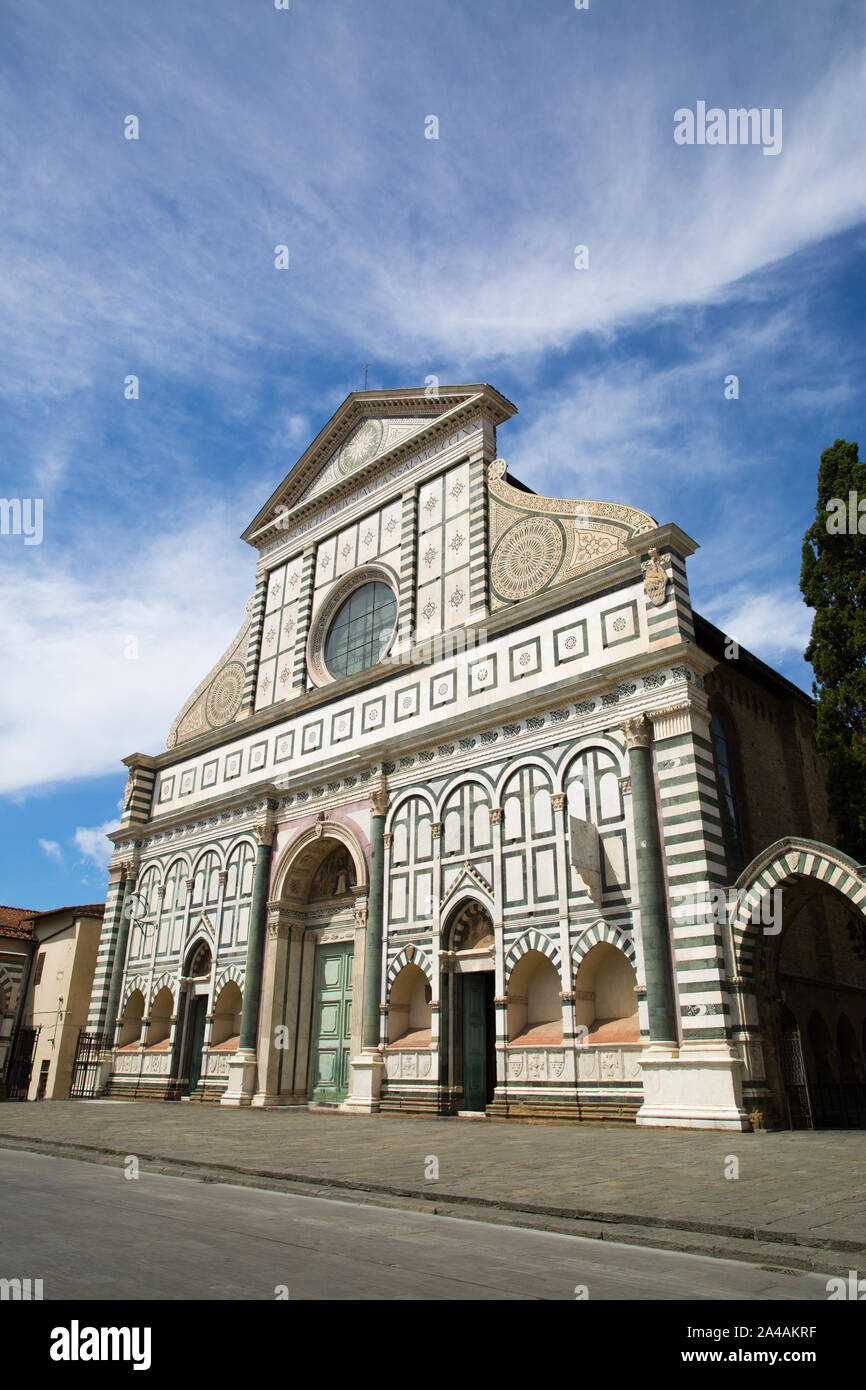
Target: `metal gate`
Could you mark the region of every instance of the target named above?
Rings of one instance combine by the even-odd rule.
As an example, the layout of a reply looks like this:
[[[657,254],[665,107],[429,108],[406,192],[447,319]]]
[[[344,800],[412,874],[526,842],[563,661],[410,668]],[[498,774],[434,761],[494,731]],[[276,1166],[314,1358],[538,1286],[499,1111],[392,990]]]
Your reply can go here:
[[[26,1101],[30,1084],[34,1054],[40,1029],[39,1025],[38,1027],[19,1028],[14,1035],[6,1073],[6,1091],[8,1100]]]
[[[93,1098],[97,1093],[100,1057],[108,1047],[107,1035],[97,1032],[88,1032],[82,1029],[79,1034],[70,1090],[70,1098]]]
[[[790,1129],[814,1128],[815,1123],[813,1114],[812,1103],[799,1030],[795,1030],[783,1032],[780,1037],[780,1057],[789,1125]]]

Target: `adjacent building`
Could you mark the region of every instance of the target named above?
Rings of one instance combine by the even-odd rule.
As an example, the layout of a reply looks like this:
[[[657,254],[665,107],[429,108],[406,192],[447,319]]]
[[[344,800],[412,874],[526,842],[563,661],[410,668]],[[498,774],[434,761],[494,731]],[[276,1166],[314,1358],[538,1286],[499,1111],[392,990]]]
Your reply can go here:
[[[0,957],[0,1070],[6,1098],[26,1100],[60,1099],[70,1097],[81,1035],[85,1033],[104,908],[102,903],[26,913],[21,909],[0,909]],[[17,916],[17,925],[11,925],[11,917]]]

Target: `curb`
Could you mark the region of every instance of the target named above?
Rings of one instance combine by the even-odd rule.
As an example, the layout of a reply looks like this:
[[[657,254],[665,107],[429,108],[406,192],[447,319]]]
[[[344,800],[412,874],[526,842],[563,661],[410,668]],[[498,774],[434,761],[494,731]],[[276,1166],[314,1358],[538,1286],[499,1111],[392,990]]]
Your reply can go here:
[[[757,1264],[774,1272],[848,1274],[852,1256],[859,1256],[858,1268],[866,1265],[866,1247],[861,1243],[822,1237],[806,1241],[794,1233],[616,1213],[578,1210],[473,1197],[431,1190],[423,1193],[393,1185],[312,1176],[179,1159],[164,1154],[138,1153],[137,1157],[148,1172],[216,1184],[239,1186],[333,1200],[345,1200],[467,1220],[471,1220]],[[0,1149],[32,1152],[108,1166],[127,1156],[127,1150],[61,1141],[24,1138],[0,1135]]]

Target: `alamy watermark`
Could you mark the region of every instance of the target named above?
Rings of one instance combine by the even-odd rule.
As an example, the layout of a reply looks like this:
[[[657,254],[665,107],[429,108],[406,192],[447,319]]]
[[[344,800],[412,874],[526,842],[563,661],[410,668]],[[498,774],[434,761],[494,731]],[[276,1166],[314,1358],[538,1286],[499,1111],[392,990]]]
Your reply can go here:
[[[24,545],[40,545],[43,539],[43,498],[0,498],[0,536],[24,536]]]
[[[866,535],[866,497],[859,497],[857,491],[849,491],[847,500],[833,497],[827,503],[827,512],[826,529],[829,534],[857,534]]]
[[[753,925],[761,927],[764,935],[778,935],[782,929],[782,890],[778,889],[762,892],[720,888],[692,892],[671,893],[671,905],[677,924],[711,924],[722,925],[734,919],[745,906],[747,920]]]
[[[762,145],[762,155],[778,156],[782,149],[782,108],[728,108],[708,107],[706,101],[698,100],[694,112],[689,108],[678,108],[674,114],[674,142],[680,145]]]

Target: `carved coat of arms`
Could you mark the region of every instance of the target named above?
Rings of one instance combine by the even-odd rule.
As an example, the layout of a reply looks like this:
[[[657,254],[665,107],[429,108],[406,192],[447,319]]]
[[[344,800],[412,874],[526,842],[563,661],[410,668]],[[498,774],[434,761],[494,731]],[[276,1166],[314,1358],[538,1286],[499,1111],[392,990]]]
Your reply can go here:
[[[666,596],[668,577],[660,562],[658,550],[654,548],[650,550],[650,559],[644,573],[644,589],[647,599],[655,606],[659,607],[664,604]]]

